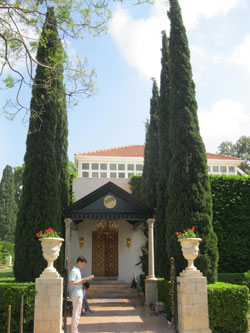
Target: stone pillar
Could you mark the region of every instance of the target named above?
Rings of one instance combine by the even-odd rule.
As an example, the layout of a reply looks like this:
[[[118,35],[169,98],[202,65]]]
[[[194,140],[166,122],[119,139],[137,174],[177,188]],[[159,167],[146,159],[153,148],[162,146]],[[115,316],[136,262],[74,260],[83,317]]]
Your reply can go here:
[[[146,305],[150,305],[152,303],[156,303],[158,299],[158,295],[157,280],[155,277],[154,256],[154,231],[153,231],[155,219],[149,219],[147,220],[148,226],[148,277],[145,281],[145,303]]]
[[[42,278],[38,278],[35,280],[36,288],[35,306],[34,321],[34,333],[60,333],[62,326],[62,313],[63,291],[63,278],[46,279]]]
[[[186,273],[182,272],[179,277],[177,277],[178,310],[178,333],[210,333],[212,332],[209,328],[208,306],[207,293],[207,279],[198,271]]]
[[[9,254],[6,258],[6,263],[8,267],[11,267],[12,265],[12,256]]]
[[[65,229],[66,227],[65,234],[65,267],[66,265],[66,260],[67,262],[67,268],[70,269],[70,250],[71,240],[70,242],[71,236],[71,227],[72,219],[70,218],[66,218],[64,219],[65,225]]]

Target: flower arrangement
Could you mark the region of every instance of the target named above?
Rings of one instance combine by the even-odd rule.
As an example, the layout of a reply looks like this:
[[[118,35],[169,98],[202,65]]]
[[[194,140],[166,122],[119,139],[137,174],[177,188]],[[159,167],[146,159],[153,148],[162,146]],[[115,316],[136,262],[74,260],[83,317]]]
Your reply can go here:
[[[176,232],[176,236],[178,239],[187,238],[196,238],[196,235],[194,231],[194,227],[193,225],[191,229],[184,230],[183,232]]]
[[[56,231],[51,228],[47,228],[49,229],[45,229],[44,233],[43,231],[41,231],[37,233],[36,232],[36,237],[39,238],[60,238],[60,234],[56,232]]]

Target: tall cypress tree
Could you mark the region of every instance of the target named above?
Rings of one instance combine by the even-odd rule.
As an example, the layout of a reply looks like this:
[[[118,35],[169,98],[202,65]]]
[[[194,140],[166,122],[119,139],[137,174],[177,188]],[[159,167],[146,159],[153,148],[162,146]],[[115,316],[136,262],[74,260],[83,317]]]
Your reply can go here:
[[[14,179],[13,171],[11,166],[7,165],[4,169],[0,185],[0,240],[14,241],[15,228],[16,224],[17,206],[15,198],[15,194]]]
[[[192,77],[192,73],[190,61],[190,53],[185,28],[183,24],[180,7],[177,0],[170,0],[170,8],[169,17],[171,22],[170,39],[169,47],[170,51],[170,129],[169,133],[170,145],[172,155],[171,159],[167,189],[168,189],[167,222],[167,250],[169,257],[174,256],[176,260],[177,270],[178,273],[187,265],[181,253],[180,245],[175,236],[175,232],[194,226],[198,236],[203,239],[200,245],[200,253],[196,263],[197,267],[207,276],[209,282],[214,282],[217,277],[217,267],[218,261],[217,238],[213,230],[212,223],[212,201],[210,185],[207,170],[207,164],[204,144],[200,135],[197,112],[197,103],[195,97],[195,87]]]
[[[156,207],[158,172],[158,162],[159,158],[158,145],[158,114],[159,94],[157,84],[155,79],[153,79],[152,96],[150,103],[150,121],[146,125],[146,139],[144,157],[144,163],[142,179],[143,183],[143,198],[148,205],[154,208]]]
[[[65,92],[63,84],[63,65],[65,54],[57,32],[56,21],[53,8],[49,8],[39,42],[37,57],[38,62],[47,66],[37,66],[36,75],[32,91],[30,122],[26,143],[25,166],[23,177],[23,186],[17,222],[15,248],[15,256],[14,273],[17,280],[22,281],[33,281],[42,271],[46,267],[46,263],[42,256],[40,243],[35,237],[35,233],[50,227],[62,233],[62,206],[66,204],[66,198],[64,180],[65,174],[64,161],[67,147],[66,141],[62,143],[63,137],[67,140],[67,126],[65,100]]]
[[[169,96],[170,92],[169,79],[169,49],[167,36],[165,30],[162,33],[162,52],[161,65],[162,67],[160,81],[160,93],[158,118],[159,118],[158,124],[159,152],[159,176],[157,196],[157,208],[156,212],[155,235],[156,239],[155,243],[156,265],[156,272],[158,276],[166,277],[169,276],[169,262],[166,247],[166,210],[168,198],[167,191],[167,182],[169,171],[169,165],[171,154],[169,144]]]

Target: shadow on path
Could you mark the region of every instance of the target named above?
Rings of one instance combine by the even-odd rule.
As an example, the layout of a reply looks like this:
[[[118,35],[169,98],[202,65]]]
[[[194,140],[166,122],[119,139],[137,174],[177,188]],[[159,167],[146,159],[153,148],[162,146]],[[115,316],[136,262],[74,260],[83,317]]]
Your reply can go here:
[[[157,316],[151,314],[152,312],[149,307],[143,305],[143,298],[136,298],[132,299],[97,299],[89,300],[89,304],[94,312],[81,316],[78,327],[80,333],[96,332],[109,333],[115,332],[126,333],[134,333],[138,332],[143,333],[174,333],[176,332],[168,322],[164,314],[161,314]],[[70,333],[71,316],[67,320],[67,333]]]

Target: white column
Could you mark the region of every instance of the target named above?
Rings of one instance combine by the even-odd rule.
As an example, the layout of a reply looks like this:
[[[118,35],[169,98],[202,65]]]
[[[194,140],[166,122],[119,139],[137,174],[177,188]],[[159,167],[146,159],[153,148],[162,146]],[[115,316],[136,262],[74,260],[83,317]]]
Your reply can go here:
[[[65,263],[66,265],[66,259],[68,263],[68,269],[70,269],[70,254],[71,236],[71,227],[72,219],[70,218],[66,218],[64,219],[66,231],[65,232]]]
[[[156,303],[158,300],[158,293],[157,280],[155,277],[154,256],[154,233],[153,231],[155,219],[149,219],[147,220],[148,226],[148,277],[145,281],[145,303],[146,305],[150,305],[152,303]]]
[[[155,219],[152,218],[147,220],[148,226],[148,279],[153,280],[155,280],[155,273],[154,254],[154,225]]]

